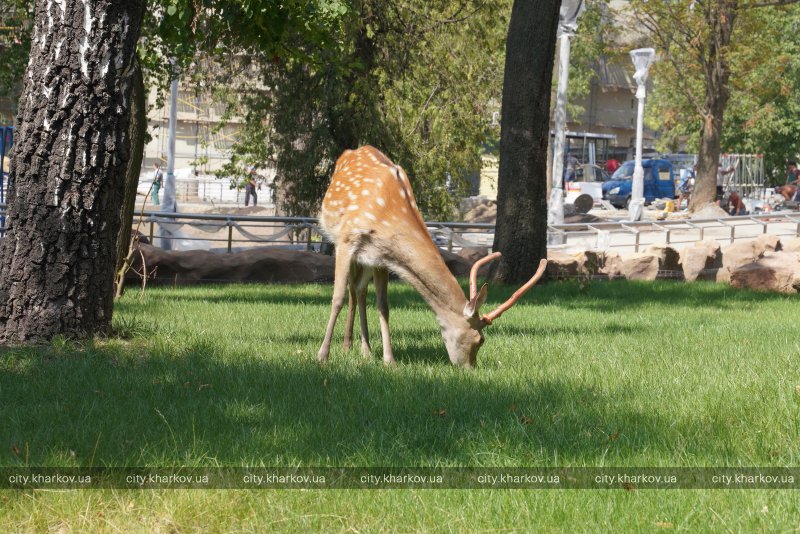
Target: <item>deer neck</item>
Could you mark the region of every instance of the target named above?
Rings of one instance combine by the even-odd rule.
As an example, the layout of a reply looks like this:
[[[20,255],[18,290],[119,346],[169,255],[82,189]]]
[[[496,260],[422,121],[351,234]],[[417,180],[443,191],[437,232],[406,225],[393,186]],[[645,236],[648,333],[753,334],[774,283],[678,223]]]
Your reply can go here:
[[[440,324],[444,327],[454,326],[458,323],[463,321],[463,312],[466,302],[463,290],[444,262],[438,248],[431,242],[425,248],[424,254],[416,254],[400,265],[396,269],[401,277],[418,291],[435,313]]]

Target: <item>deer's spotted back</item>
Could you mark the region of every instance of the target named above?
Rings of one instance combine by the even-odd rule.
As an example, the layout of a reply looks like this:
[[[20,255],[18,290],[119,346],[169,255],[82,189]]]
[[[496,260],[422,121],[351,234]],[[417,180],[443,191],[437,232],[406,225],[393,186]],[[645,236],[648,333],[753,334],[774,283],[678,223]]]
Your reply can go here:
[[[365,146],[355,150],[348,150],[339,158],[329,187],[323,200],[320,220],[322,228],[335,243],[352,233],[380,235],[399,229],[421,231],[428,236],[407,177],[404,171],[378,150],[370,146]]]

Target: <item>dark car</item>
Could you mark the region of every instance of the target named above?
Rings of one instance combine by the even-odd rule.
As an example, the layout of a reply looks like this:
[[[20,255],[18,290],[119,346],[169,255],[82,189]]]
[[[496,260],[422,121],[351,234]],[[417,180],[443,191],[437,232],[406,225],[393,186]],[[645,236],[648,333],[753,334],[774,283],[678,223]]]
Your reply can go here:
[[[645,203],[648,204],[658,198],[675,198],[674,172],[671,162],[661,159],[646,159],[641,161],[644,171],[644,193]],[[627,209],[631,198],[633,171],[635,167],[635,161],[627,161],[617,170],[609,181],[603,184],[603,192],[613,206]]]

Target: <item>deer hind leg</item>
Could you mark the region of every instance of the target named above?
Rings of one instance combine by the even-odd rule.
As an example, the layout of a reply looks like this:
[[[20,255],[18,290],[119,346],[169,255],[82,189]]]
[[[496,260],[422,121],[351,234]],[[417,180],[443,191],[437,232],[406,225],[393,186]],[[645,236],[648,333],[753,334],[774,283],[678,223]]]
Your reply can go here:
[[[389,327],[388,285],[389,274],[387,269],[383,268],[376,268],[374,271],[374,282],[376,290],[376,307],[378,307],[383,349],[383,362],[388,365],[396,363],[392,352]]]
[[[346,322],[345,335],[343,345],[344,350],[347,351],[352,348],[353,328],[354,324],[356,300],[356,289],[351,279],[348,284],[348,290],[349,296],[347,313],[346,318]]]
[[[345,350],[352,349],[353,330],[354,326],[356,306],[358,306],[358,310],[360,319],[361,339],[361,351],[364,356],[371,355],[371,350],[366,313],[366,302],[367,288],[371,272],[369,268],[363,266],[353,262],[351,265],[348,279],[349,296],[348,313],[347,311],[344,345]]]
[[[355,286],[355,294],[358,307],[361,333],[361,354],[366,357],[371,355],[372,351],[369,340],[369,334],[366,310],[366,301],[369,279],[372,273],[370,269],[361,267],[359,270],[359,276]]]
[[[331,314],[328,322],[324,339],[317,356],[318,361],[324,362],[328,359],[333,332],[337,318],[344,304],[345,294],[346,293],[351,265],[351,255],[345,243],[343,246],[337,248],[335,264],[334,286],[332,300]]]

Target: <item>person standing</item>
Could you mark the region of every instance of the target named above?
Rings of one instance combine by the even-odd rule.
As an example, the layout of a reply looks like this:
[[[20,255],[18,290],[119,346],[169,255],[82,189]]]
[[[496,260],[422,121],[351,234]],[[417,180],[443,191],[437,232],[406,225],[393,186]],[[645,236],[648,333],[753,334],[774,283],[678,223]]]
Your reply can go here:
[[[676,207],[676,210],[681,211],[684,198],[687,203],[687,210],[695,179],[695,167],[691,169],[680,169],[680,180],[678,186],[678,199]]]
[[[257,194],[256,190],[257,186],[257,176],[255,170],[255,168],[251,167],[249,173],[247,180],[245,184],[245,207],[247,207],[249,203],[250,198],[252,195],[253,201],[254,208],[257,204]]]
[[[152,186],[152,194],[153,204],[158,207],[159,204],[159,192],[163,184],[163,173],[158,162],[153,164],[154,172]]]
[[[736,161],[727,169],[724,169],[721,161],[718,165],[717,179],[716,186],[716,201],[718,205],[719,205],[723,197],[725,187],[726,177],[734,173],[736,166]]]

